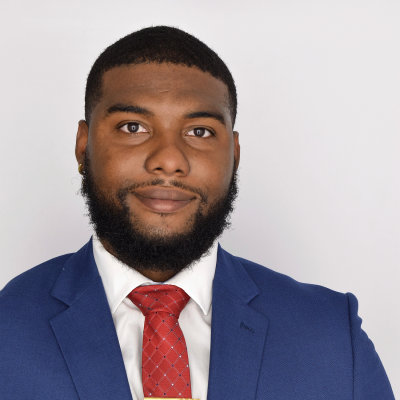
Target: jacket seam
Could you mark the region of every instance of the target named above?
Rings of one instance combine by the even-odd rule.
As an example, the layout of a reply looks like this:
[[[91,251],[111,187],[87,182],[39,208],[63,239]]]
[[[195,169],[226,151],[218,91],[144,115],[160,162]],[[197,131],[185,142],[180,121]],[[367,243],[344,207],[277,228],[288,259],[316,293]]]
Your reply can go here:
[[[355,400],[355,374],[355,362],[354,347],[353,336],[351,319],[351,315],[350,302],[349,296],[346,292],[348,307],[349,326],[350,330],[350,337],[352,352],[352,377],[353,383],[352,381],[353,393],[352,398]]]

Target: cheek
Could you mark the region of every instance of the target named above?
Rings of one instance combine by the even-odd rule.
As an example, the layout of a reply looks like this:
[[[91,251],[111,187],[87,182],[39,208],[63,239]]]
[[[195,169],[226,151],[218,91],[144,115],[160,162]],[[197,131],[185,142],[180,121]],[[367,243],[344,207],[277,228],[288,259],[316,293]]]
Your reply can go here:
[[[99,185],[101,185],[104,189],[115,190],[120,188],[125,185],[126,185],[127,181],[134,182],[140,180],[140,175],[143,168],[143,161],[141,155],[133,155],[131,151],[127,151],[127,149],[101,146],[93,147],[94,151],[90,151],[90,157],[93,173]]]
[[[201,180],[207,192],[210,196],[210,200],[214,200],[220,197],[228,188],[231,180],[233,168],[233,157],[225,153],[215,157],[211,160],[209,159],[200,163],[200,161],[196,167],[197,175],[193,167],[193,173],[199,177],[201,176]]]

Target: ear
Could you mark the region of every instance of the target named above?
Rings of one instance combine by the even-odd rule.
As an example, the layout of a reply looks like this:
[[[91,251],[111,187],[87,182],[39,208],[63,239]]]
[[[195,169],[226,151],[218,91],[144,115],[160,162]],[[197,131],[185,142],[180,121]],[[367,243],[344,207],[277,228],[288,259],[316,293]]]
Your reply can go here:
[[[75,155],[78,162],[78,164],[83,164],[85,156],[88,139],[89,132],[89,128],[87,122],[84,120],[80,120],[78,125],[78,129],[76,139]]]
[[[237,170],[239,165],[240,159],[240,150],[239,137],[239,133],[236,131],[233,132],[234,144],[234,151],[235,169],[235,173]]]

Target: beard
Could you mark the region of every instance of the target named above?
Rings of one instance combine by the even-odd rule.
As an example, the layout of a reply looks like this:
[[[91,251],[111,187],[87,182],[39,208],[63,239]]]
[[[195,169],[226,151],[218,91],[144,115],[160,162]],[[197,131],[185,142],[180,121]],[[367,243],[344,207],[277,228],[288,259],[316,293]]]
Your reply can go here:
[[[84,173],[82,181],[81,191],[87,206],[91,223],[99,239],[106,242],[110,246],[114,256],[125,264],[139,272],[145,270],[177,273],[191,266],[209,251],[215,241],[230,224],[230,216],[234,208],[234,202],[237,196],[238,190],[236,178],[237,174],[233,170],[228,190],[216,201],[208,206],[207,213],[203,210],[208,203],[208,197],[201,189],[190,187],[178,181],[169,181],[170,185],[197,193],[200,197],[200,202],[197,210],[185,224],[185,231],[181,233],[167,234],[159,229],[150,228],[140,221],[128,204],[128,196],[135,188],[147,186],[159,186],[166,182],[162,179],[157,179],[144,183],[131,183],[119,189],[116,194],[115,199],[110,193],[102,191],[97,185],[94,179],[88,154],[86,154],[84,165]],[[168,218],[168,214],[160,214],[162,218]]]

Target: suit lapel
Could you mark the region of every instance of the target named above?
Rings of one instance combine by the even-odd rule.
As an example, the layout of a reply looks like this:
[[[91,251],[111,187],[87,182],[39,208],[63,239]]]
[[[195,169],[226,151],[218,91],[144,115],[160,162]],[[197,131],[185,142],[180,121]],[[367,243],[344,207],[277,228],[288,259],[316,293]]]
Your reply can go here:
[[[219,247],[217,266],[213,286],[212,324],[211,341],[210,373],[209,377],[208,400],[218,400],[223,398],[254,399],[256,394],[258,379],[268,325],[268,319],[247,304],[260,292],[239,261]]]
[[[74,382],[81,400],[104,400],[112,398],[132,400],[128,381],[117,336],[106,296],[93,256],[91,241],[67,261],[53,288],[52,295],[69,306],[65,311],[53,318],[50,322]],[[239,261],[219,247],[217,267],[213,285],[213,305],[210,366],[208,393],[208,400],[219,400],[223,398],[232,398],[255,399],[259,373],[268,325],[268,319],[247,304],[260,292]]]
[[[119,399],[132,399],[117,336],[105,292],[93,256],[92,243],[91,241],[67,261],[53,288],[52,295],[62,301],[70,307],[54,318],[50,322],[74,382],[79,395],[82,400],[98,400],[114,398]]]

